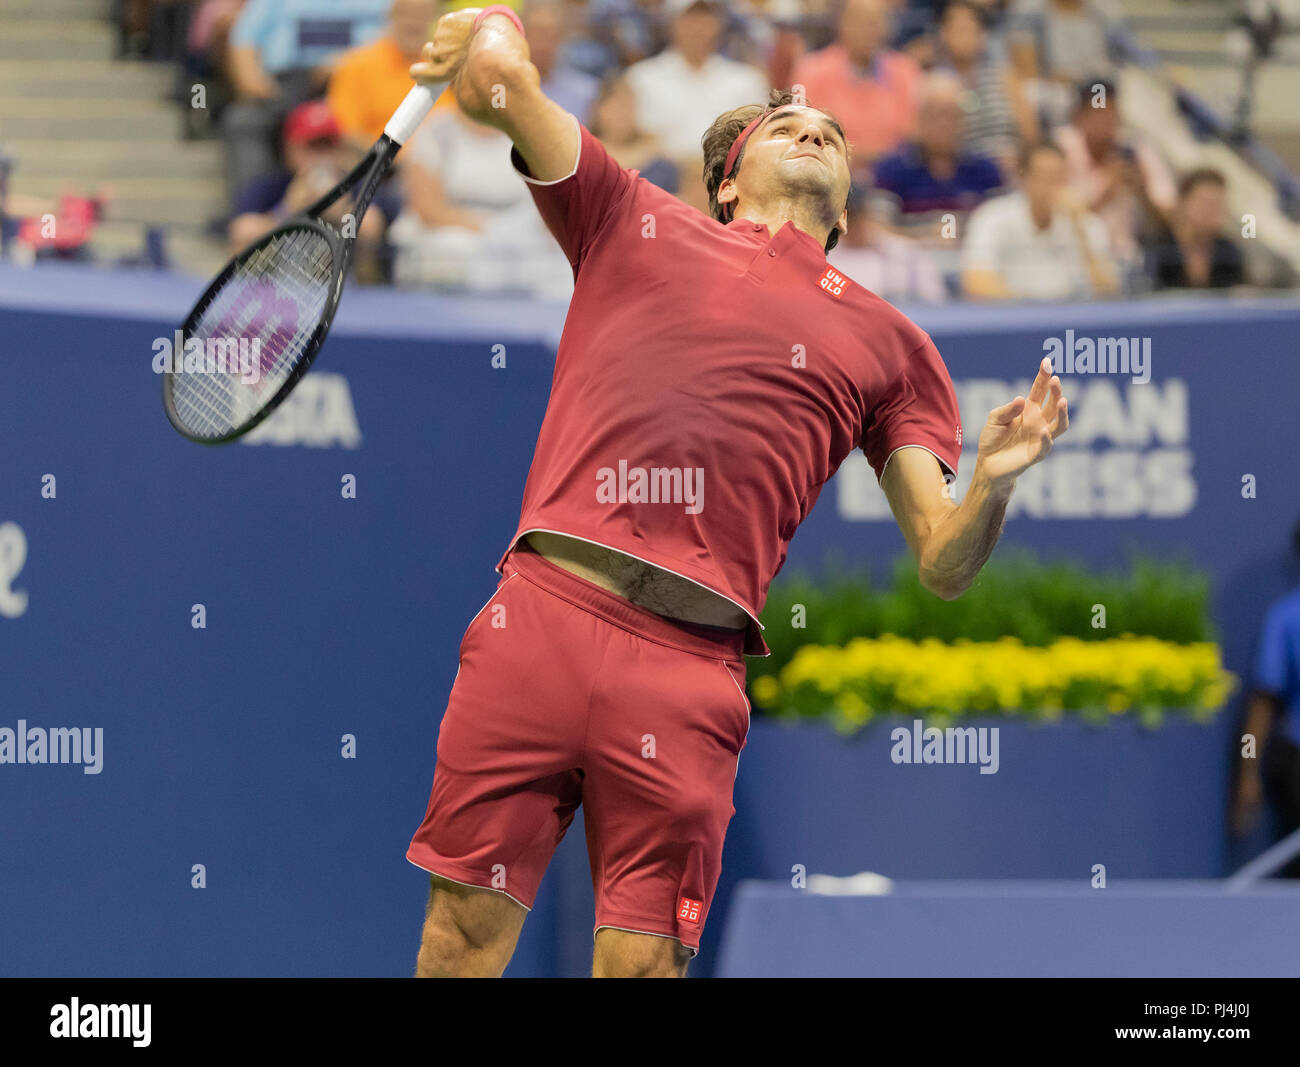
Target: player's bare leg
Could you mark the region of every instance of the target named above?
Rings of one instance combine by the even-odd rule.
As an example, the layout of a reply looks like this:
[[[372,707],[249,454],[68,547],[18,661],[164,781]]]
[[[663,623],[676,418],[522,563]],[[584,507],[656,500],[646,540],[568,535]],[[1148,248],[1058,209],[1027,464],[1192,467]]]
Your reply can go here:
[[[675,939],[651,935],[633,933],[609,928],[602,928],[596,933],[593,963],[593,978],[642,977],[685,978],[691,951]]]
[[[513,954],[527,911],[515,901],[496,891],[461,885],[432,875],[430,894],[417,962],[416,977],[500,977]]]

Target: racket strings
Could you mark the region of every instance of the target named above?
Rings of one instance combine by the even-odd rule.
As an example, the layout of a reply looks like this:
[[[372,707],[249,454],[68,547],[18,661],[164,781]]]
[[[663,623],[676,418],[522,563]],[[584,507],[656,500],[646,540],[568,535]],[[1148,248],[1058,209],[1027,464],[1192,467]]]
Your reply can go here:
[[[185,339],[186,349],[200,349],[187,354],[183,372],[172,374],[170,383],[174,412],[183,425],[197,438],[221,438],[244,425],[270,402],[301,362],[329,304],[336,266],[330,242],[315,230],[305,228],[279,232],[240,261],[222,286],[197,307]]]

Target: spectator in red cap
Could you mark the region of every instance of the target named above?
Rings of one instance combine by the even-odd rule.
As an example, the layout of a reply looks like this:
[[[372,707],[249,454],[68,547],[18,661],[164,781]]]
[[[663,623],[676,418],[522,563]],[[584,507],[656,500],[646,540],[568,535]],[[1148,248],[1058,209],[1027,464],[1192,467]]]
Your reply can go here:
[[[292,216],[300,212],[331,189],[344,175],[350,162],[348,149],[344,146],[340,126],[325,101],[316,100],[300,104],[290,112],[283,126],[284,168],[280,173],[251,181],[236,194],[234,214],[228,226],[228,237],[232,252],[237,252]],[[379,200],[363,219],[358,238],[357,255],[360,267],[365,261],[365,246],[373,246],[382,233],[386,222],[384,206]],[[347,208],[347,203],[339,203],[333,210],[331,221],[338,222]]]
[[[383,34],[389,0],[247,0],[230,33],[226,68],[235,98],[220,116],[226,149],[229,190],[237,191],[259,176],[274,172],[273,134],[293,107],[321,94],[336,61],[344,52]]]

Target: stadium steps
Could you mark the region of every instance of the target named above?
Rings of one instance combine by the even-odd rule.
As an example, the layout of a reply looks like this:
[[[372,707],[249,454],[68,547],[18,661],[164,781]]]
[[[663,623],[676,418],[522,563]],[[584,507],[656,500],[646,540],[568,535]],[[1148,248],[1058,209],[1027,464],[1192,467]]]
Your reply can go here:
[[[224,189],[220,179],[190,179],[181,187],[174,181],[148,177],[129,176],[106,181],[104,186],[110,193],[111,216],[116,220],[152,225],[169,224],[190,225],[194,222],[193,213],[194,195],[201,194],[213,201],[219,201]],[[28,176],[24,190],[30,195],[53,200],[69,189],[66,179],[56,176]]]
[[[1217,141],[1198,141],[1179,111],[1173,86],[1184,87],[1229,120],[1235,113],[1243,61],[1250,51],[1244,32],[1231,24],[1238,7],[1228,0],[1092,0],[1107,18],[1123,24],[1142,47],[1156,55],[1160,68],[1154,72],[1137,65],[1127,65],[1120,73],[1123,116],[1155,146],[1178,174],[1198,166],[1215,166],[1228,176],[1229,216],[1255,215],[1259,244],[1300,270],[1300,225],[1282,213],[1272,182],[1229,147]],[[1257,135],[1296,171],[1300,156],[1287,153],[1300,150],[1300,113],[1293,104],[1300,95],[1300,36],[1283,37],[1278,58],[1260,69],[1257,85],[1254,129]],[[1300,0],[1277,0],[1289,25],[1300,31]],[[1267,261],[1262,249],[1247,243],[1248,260]]]
[[[177,268],[196,277],[195,297],[202,290],[202,279],[216,274],[228,257],[223,245],[199,229],[180,227],[168,227],[167,232],[168,252]],[[106,262],[115,261],[124,256],[140,254],[144,243],[143,231],[137,223],[109,221],[100,225],[96,232],[93,244],[95,253]]]
[[[0,11],[0,60],[20,59],[31,60],[111,60],[117,51],[116,35],[110,24],[101,20],[34,13],[28,17],[15,16],[7,0]]]
[[[65,139],[80,137],[90,140],[114,140],[136,143],[158,140],[177,141],[182,131],[182,120],[175,105],[168,101],[119,99],[39,99],[0,96],[0,128],[8,137]]]
[[[62,193],[109,193],[107,216],[92,238],[92,252],[104,262],[141,251],[147,226],[165,226],[169,253],[180,269],[209,274],[224,261],[224,247],[204,230],[209,220],[224,213],[223,156],[219,141],[185,141],[179,107],[172,99],[176,69],[168,64],[118,59],[118,33],[111,20],[112,0],[0,0],[0,152],[15,159],[11,182],[12,192],[52,202]]]
[[[115,5],[114,0],[3,0],[3,7],[5,15],[17,18],[106,19],[111,17]]]
[[[135,143],[115,140],[59,139],[15,139],[4,141],[7,151],[20,161],[16,174],[20,187],[30,179],[60,177],[70,182],[79,182],[84,175],[110,181],[136,176],[174,179],[180,182],[200,178],[220,178],[223,162],[220,143],[214,141],[176,142],[158,140]]]
[[[1218,0],[1111,0],[1108,6],[1111,12],[1124,20],[1140,44],[1158,55],[1168,74],[1226,118],[1235,115],[1242,83],[1242,66],[1250,50],[1245,32],[1232,24],[1238,6]],[[1257,70],[1251,125],[1261,141],[1277,153],[1292,173],[1300,173],[1300,80],[1300,0],[1279,0],[1287,31],[1277,41],[1275,56]]]
[[[1199,166],[1212,166],[1222,171],[1228,179],[1229,216],[1237,220],[1248,213],[1257,219],[1258,242],[1287,261],[1293,269],[1300,270],[1300,225],[1281,213],[1275,191],[1269,180],[1245,161],[1232,149],[1216,140],[1204,142],[1196,140],[1178,113],[1175,97],[1166,82],[1143,69],[1131,65],[1122,71],[1120,84],[1123,113],[1126,120],[1140,128],[1146,139],[1161,153],[1177,174]],[[1255,254],[1248,243],[1247,253]]]
[[[103,100],[106,90],[111,91],[115,100],[159,100],[165,98],[172,88],[174,73],[168,66],[142,63],[123,63],[106,60],[58,60],[11,59],[0,61],[0,97],[25,97],[34,101],[56,99],[67,102]]]

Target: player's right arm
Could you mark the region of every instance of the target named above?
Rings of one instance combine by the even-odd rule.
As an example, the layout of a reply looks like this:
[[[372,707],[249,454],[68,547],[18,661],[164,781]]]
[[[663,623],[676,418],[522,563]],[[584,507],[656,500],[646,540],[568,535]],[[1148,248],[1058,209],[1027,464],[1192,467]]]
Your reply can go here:
[[[507,15],[489,14],[475,30],[472,25],[482,9],[467,7],[440,17],[432,40],[425,46],[422,61],[411,68],[412,77],[419,82],[450,81],[458,104],[470,118],[503,131],[513,142],[531,177],[540,182],[556,181],[572,174],[580,148],[579,127],[573,116],[541,92],[539,71],[531,62],[528,44]]]

